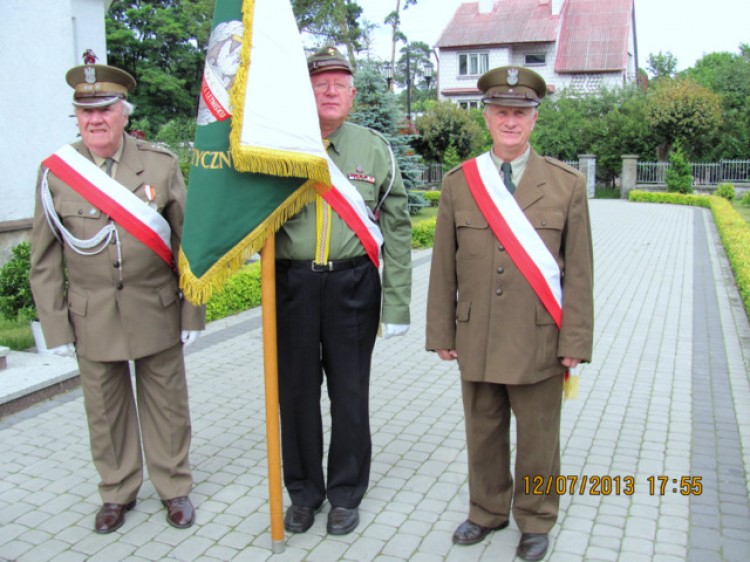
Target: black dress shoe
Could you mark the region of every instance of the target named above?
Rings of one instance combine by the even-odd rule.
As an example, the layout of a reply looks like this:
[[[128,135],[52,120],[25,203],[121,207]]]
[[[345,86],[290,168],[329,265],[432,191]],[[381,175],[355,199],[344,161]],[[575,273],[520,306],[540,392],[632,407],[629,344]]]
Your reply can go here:
[[[316,508],[305,506],[291,505],[287,510],[284,520],[284,526],[285,530],[291,533],[303,533],[310,529],[314,521],[315,512],[317,511]]]
[[[167,508],[167,514],[166,518],[168,523],[172,526],[180,529],[189,527],[194,523],[195,517],[195,510],[190,500],[187,496],[166,500],[162,500],[163,505]]]
[[[349,533],[357,527],[359,520],[358,508],[333,507],[328,515],[327,528],[328,533],[334,535],[344,535]]]
[[[134,500],[126,504],[104,503],[98,512],[95,519],[95,532],[102,534],[110,533],[118,529],[124,524],[126,512],[131,510],[137,502]]]
[[[542,560],[546,554],[548,547],[548,539],[547,534],[526,533],[522,533],[521,539],[517,548],[517,556],[530,562]]]
[[[502,523],[496,527],[488,528],[475,523],[467,519],[455,530],[452,539],[454,544],[465,545],[475,544],[482,541],[489,533],[495,530],[502,530],[509,526],[509,521]]]

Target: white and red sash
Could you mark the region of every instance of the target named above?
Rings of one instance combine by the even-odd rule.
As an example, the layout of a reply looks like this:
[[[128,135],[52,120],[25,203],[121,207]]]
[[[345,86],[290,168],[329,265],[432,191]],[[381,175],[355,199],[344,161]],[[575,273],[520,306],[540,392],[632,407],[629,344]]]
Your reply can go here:
[[[359,239],[373,264],[378,268],[380,261],[380,249],[383,243],[383,236],[377,224],[372,217],[366,204],[358,190],[351,183],[331,159],[327,156],[332,187],[321,196],[354,232]]]
[[[174,261],[171,246],[171,228],[162,215],[147,205],[131,191],[115,180],[68,144],[45,159],[42,164],[55,174],[60,179],[102,212],[108,215],[128,232],[151,249],[173,269]]]
[[[497,239],[502,243],[511,259],[528,282],[554,320],[559,330],[562,322],[562,292],[560,271],[557,262],[515,200],[502,183],[496,167],[488,151],[476,158],[463,163],[462,167],[470,190],[479,208]]]

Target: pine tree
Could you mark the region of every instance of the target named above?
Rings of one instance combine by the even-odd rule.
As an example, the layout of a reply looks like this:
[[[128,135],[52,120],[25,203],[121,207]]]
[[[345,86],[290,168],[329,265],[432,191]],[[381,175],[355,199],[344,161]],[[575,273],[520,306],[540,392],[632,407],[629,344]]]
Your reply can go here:
[[[670,164],[665,175],[665,179],[668,191],[672,192],[689,193],[693,192],[692,183],[693,185],[693,179],[690,165],[681,146],[677,144],[670,155],[669,160]]]
[[[399,130],[404,122],[404,114],[398,106],[396,96],[388,91],[383,74],[376,63],[369,61],[361,61],[355,75],[355,85],[357,92],[354,109],[350,115],[350,120],[354,123],[371,128],[381,133],[390,143],[403,178],[406,189],[412,189],[417,186],[421,177],[420,157],[416,156],[410,144],[416,135],[401,135]]]

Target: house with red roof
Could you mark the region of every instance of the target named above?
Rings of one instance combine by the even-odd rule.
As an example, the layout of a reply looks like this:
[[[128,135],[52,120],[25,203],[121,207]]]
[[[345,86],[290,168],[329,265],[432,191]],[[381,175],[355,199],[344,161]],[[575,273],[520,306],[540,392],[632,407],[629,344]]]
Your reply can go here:
[[[582,94],[596,92],[602,87],[612,88],[635,82],[637,74],[637,56],[634,7],[634,0],[481,0],[461,4],[435,44],[439,60],[438,93],[439,100],[449,100],[468,108],[481,106],[481,97],[476,85],[478,77],[491,68],[508,65],[529,67],[544,77],[549,93],[569,89]]]

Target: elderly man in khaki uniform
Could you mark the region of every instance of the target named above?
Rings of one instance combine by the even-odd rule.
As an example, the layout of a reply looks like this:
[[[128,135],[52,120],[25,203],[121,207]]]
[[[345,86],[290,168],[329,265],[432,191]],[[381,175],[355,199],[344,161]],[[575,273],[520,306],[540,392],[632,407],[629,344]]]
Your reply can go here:
[[[557,519],[559,496],[528,490],[534,478],[553,479],[560,471],[559,431],[564,372],[591,358],[593,326],[593,266],[589,216],[584,179],[579,172],[554,159],[540,157],[528,144],[547,85],[539,75],[524,67],[499,67],[484,74],[477,83],[483,96],[485,121],[494,142],[491,151],[450,171],[444,178],[434,243],[427,309],[426,349],[436,351],[442,360],[457,360],[460,371],[467,437],[470,505],[468,519],[457,528],[452,538],[455,544],[474,544],[484,539],[490,531],[507,528],[511,511],[522,534],[516,554],[524,560],[542,560],[548,548],[547,534]],[[517,423],[515,482],[510,467],[510,413]]]
[[[61,148],[41,163],[33,228],[30,281],[46,342],[52,353],[77,355],[89,428],[93,460],[101,479],[99,490],[104,503],[95,518],[95,532],[109,533],[124,525],[125,513],[134,507],[143,478],[142,442],[150,478],[167,510],[167,521],[178,529],[191,526],[195,512],[188,496],[193,481],[188,456],[191,439],[191,424],[182,347],[194,341],[204,326],[205,311],[182,300],[174,257],[178,252],[183,219],[185,187],[175,154],[123,133],[133,106],[126,100],[128,91],[135,87],[135,80],[125,71],[106,65],[88,64],[71,69],[65,78],[74,91],[73,102],[82,140]],[[134,361],[136,393],[132,387],[129,363]]]

